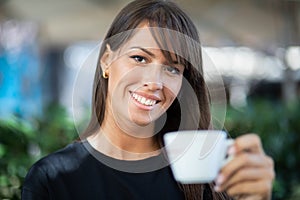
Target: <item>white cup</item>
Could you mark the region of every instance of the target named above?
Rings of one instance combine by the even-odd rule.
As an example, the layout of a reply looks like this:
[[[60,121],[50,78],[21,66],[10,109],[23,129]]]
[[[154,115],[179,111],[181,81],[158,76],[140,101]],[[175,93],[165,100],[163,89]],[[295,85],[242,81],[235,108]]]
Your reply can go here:
[[[233,139],[227,139],[227,135],[224,131],[218,130],[191,130],[189,131],[181,131],[166,133],[163,138],[165,143],[165,147],[171,167],[174,177],[177,181],[184,184],[207,183],[213,181],[216,177],[221,167],[225,165],[231,158],[226,158],[228,147],[233,144]]]

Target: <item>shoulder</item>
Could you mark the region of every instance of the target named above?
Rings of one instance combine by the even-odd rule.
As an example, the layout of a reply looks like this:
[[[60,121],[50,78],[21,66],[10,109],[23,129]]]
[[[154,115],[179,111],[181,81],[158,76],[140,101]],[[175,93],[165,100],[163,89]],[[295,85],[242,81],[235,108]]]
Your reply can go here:
[[[31,168],[30,171],[35,170],[46,173],[48,172],[52,172],[56,170],[68,170],[69,168],[73,168],[77,166],[80,162],[81,159],[88,155],[86,152],[85,148],[83,147],[82,142],[75,142],[66,146],[66,147],[55,152],[50,154],[36,162]]]
[[[74,169],[78,168],[80,164],[88,154],[81,142],[75,142],[73,143],[68,145],[64,148],[52,153],[41,159],[34,164],[33,164],[28,173],[25,179],[25,185],[27,180],[28,181],[36,180],[40,182],[43,182],[48,181],[44,179],[50,179],[57,176],[57,174],[64,173]]]
[[[22,188],[22,197],[30,196],[30,200],[32,195],[42,197],[48,196],[49,192],[49,187],[55,178],[60,174],[68,173],[70,171],[77,168],[84,159],[88,154],[83,145],[82,142],[75,142],[66,146],[66,147],[46,156],[38,161],[34,164],[32,166],[26,176]]]

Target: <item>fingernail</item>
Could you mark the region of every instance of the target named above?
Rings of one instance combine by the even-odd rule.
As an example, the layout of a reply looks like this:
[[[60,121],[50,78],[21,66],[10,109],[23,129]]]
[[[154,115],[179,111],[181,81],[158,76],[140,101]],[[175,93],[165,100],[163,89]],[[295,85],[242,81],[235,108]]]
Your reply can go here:
[[[225,177],[221,174],[219,175],[218,176],[216,182],[217,185],[219,185],[223,183],[225,179]]]
[[[216,185],[215,187],[214,185],[214,190],[218,192],[220,191],[220,187]]]
[[[234,146],[230,146],[228,150],[228,155],[234,155],[236,152],[236,148]]]

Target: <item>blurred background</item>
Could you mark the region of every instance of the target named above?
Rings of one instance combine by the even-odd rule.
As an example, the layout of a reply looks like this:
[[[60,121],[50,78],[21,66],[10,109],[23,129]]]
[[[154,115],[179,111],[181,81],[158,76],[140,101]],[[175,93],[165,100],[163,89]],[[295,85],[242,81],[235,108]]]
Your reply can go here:
[[[0,199],[20,199],[20,189],[25,176],[30,166],[38,159],[66,145],[78,137],[77,131],[72,114],[72,93],[78,72],[83,73],[80,67],[92,50],[97,52],[96,48],[103,37],[114,17],[121,8],[130,1],[126,0],[53,0],[49,1],[31,0],[0,0]],[[191,16],[198,28],[204,51],[209,56],[222,76],[226,90],[227,108],[224,128],[233,137],[249,132],[256,132],[261,136],[266,153],[273,157],[275,161],[276,178],[273,188],[273,199],[281,199],[296,200],[300,199],[300,173],[298,172],[300,164],[300,39],[300,0],[212,0],[208,1],[186,0],[177,0],[178,4]],[[78,96],[87,96],[84,87],[90,88],[81,81],[74,90]],[[85,70],[85,78],[93,81],[94,63]],[[90,98],[86,98],[87,106]]]

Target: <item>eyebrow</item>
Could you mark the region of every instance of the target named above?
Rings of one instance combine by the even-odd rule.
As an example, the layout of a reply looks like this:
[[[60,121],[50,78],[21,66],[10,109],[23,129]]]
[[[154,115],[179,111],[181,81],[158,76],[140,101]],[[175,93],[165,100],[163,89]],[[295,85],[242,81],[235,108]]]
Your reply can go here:
[[[139,49],[150,55],[151,57],[155,57],[155,54],[154,54],[146,49],[145,48],[134,46],[136,47],[132,47],[129,49]]]
[[[146,49],[142,47],[135,46],[130,48],[131,49],[139,49],[143,51],[152,57],[156,58],[155,57],[155,54],[154,54]],[[178,63],[177,59],[176,61],[172,60],[173,65],[174,64],[178,64]]]

